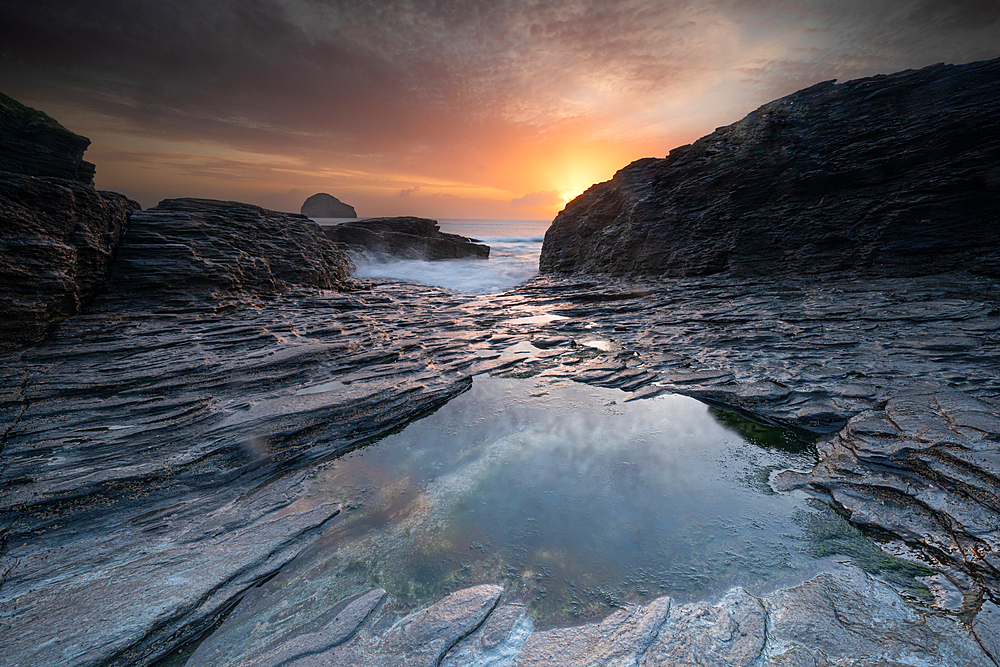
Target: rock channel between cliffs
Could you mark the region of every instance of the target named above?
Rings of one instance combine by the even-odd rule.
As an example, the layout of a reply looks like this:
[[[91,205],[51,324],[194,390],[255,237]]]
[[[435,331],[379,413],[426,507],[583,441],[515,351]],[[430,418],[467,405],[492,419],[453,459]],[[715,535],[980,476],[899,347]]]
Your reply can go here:
[[[236,607],[243,595],[286,565],[342,510],[336,501],[309,507],[300,503],[315,463],[370,442],[461,394],[479,373],[562,378],[630,391],[634,400],[672,391],[818,436],[820,461],[810,473],[775,478],[778,489],[804,485],[887,538],[886,547],[918,555],[935,569],[935,604],[917,604],[849,565],[795,587],[758,598],[736,588],[720,600],[680,605],[666,598],[617,611],[599,625],[535,631],[496,585],[464,589],[400,620],[387,614],[382,590],[342,602],[320,627],[297,628],[262,647],[226,647],[229,658],[262,665],[355,664],[764,664],[769,665],[996,664],[1000,653],[998,574],[1000,402],[1000,289],[995,274],[945,253],[935,276],[857,278],[854,274],[790,275],[755,282],[728,275],[622,280],[546,276],[489,299],[394,283],[353,284],[348,280],[346,259],[308,219],[234,203],[176,199],[134,216],[117,249],[107,289],[65,312],[29,318],[48,332],[40,343],[0,352],[0,491],[0,627],[5,665],[153,665],[202,635]],[[72,178],[14,172],[3,177],[56,190]],[[334,395],[300,390],[334,380],[344,387]],[[211,638],[191,658],[214,665]],[[531,353],[511,358],[493,354],[517,344]],[[48,232],[19,235],[40,248]],[[107,199],[82,182],[81,197]],[[28,200],[15,192],[12,207]]]

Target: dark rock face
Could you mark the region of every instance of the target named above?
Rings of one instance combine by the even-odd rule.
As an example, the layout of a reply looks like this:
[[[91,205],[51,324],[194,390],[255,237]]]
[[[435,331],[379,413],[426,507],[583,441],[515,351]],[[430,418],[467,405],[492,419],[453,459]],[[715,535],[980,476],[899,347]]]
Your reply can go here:
[[[38,177],[51,177],[79,182],[88,185],[92,185],[96,166],[83,160],[84,153],[91,143],[89,139],[71,132],[45,114],[25,106],[0,93],[0,146],[4,149],[0,153],[0,170]]]
[[[140,207],[120,194],[96,191],[92,186],[94,167],[81,158],[90,141],[66,130],[49,117],[0,94],[0,294],[0,345],[10,346],[33,342],[42,337],[51,323],[80,312],[104,282],[118,244],[126,228],[130,213]]]
[[[356,218],[357,214],[353,206],[349,205],[330,195],[325,193],[318,193],[306,199],[301,208],[301,214],[313,218]]]
[[[458,235],[440,232],[437,221],[415,217],[392,217],[388,218],[372,218],[327,227],[323,229],[330,239],[354,249],[410,258],[431,260],[465,258],[469,257],[487,259],[490,251],[489,246],[475,242],[471,239]]]
[[[739,121],[659,159],[640,159],[572,201],[556,218],[547,232],[539,264],[542,272],[594,272],[621,275],[693,276],[729,272],[740,276],[839,271],[897,276],[924,275],[958,269],[1000,276],[1000,78],[1000,59],[958,66],[942,65],[843,83],[821,83],[765,105]]]
[[[345,253],[328,240],[318,225],[302,215],[275,212],[242,203],[195,199],[164,200],[154,208],[134,214],[118,254],[109,291],[156,297],[180,292],[198,294],[247,292],[261,294],[276,294],[293,287],[313,287],[325,289],[340,289],[349,285],[350,263]]]

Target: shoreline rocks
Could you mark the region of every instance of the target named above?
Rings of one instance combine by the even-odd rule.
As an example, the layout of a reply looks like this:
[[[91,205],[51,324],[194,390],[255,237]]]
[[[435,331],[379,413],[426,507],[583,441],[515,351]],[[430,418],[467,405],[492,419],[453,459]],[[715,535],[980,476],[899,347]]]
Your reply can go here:
[[[353,250],[413,259],[433,260],[467,258],[488,259],[490,250],[488,246],[463,236],[441,232],[437,221],[421,218],[405,217],[371,218],[323,227],[328,238]]]
[[[318,193],[306,199],[300,210],[302,215],[312,218],[357,218],[357,214],[354,207],[341,201],[335,197],[326,193]]]
[[[341,603],[342,611],[314,630],[287,632],[267,645],[250,649],[211,637],[195,652],[187,664],[191,667],[250,665],[257,667],[315,667],[346,664],[372,667],[390,665],[458,667],[497,664],[525,667],[603,665],[740,667],[837,664],[846,667],[865,667],[875,664],[916,664],[940,667],[959,665],[993,667],[996,657],[973,629],[957,620],[913,607],[890,587],[852,566],[839,566],[800,585],[757,598],[741,588],[732,589],[718,599],[681,604],[665,596],[643,605],[625,604],[601,622],[537,631],[519,603],[505,598],[501,587],[485,585],[457,591],[396,621],[377,605],[388,595],[378,588]]]
[[[842,83],[823,82],[762,106],[742,120],[671,152],[668,157],[639,159],[618,172],[611,181],[595,185],[567,205],[546,233],[540,260],[542,273],[598,273],[625,276],[692,276],[728,273],[738,276],[840,272],[857,275],[916,276],[960,270],[994,276],[1000,273],[1000,80],[1000,59],[961,65],[941,65]]]
[[[196,294],[229,294],[240,292],[276,294],[295,287],[311,287],[323,289],[346,289],[352,284],[349,273],[352,266],[345,253],[327,239],[319,225],[302,215],[275,212],[243,203],[188,198],[164,200],[155,207],[132,215],[128,232],[122,240],[109,288],[113,298],[120,294],[138,294],[153,300],[178,292]]]

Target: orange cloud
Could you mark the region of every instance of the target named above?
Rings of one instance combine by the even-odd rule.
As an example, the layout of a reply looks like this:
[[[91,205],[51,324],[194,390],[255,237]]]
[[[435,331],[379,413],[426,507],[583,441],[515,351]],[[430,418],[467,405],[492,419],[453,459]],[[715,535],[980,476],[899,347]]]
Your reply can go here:
[[[87,157],[97,164],[97,185],[133,196],[147,206],[167,196],[200,196],[240,200],[297,211],[304,193],[331,192],[366,215],[412,214],[433,217],[552,217],[567,200],[639,157],[657,156],[739,118],[763,102],[820,80],[857,77],[947,61],[958,62],[1000,56],[1000,18],[988,2],[871,0],[848,11],[826,0],[559,0],[484,0],[472,3],[442,3],[431,0],[248,0],[79,3],[72,0],[11,0],[0,24],[0,90],[44,111],[95,142]]]

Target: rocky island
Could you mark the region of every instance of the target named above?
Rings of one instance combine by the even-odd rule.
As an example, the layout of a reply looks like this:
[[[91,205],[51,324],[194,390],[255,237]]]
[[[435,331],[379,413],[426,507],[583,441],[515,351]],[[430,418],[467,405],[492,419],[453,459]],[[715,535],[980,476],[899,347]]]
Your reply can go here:
[[[468,258],[488,259],[490,247],[463,236],[441,232],[436,220],[401,215],[401,217],[371,218],[324,227],[324,231],[328,238],[351,249],[406,258],[433,260]]]
[[[123,198],[93,191],[79,142],[38,117],[60,140],[4,130],[2,142],[21,142],[20,155],[68,152],[70,169],[48,176],[28,161],[3,162],[4,268],[3,316],[17,315],[0,359],[0,653],[9,665],[594,665],[995,665],[1000,658],[1000,469],[1000,286],[996,271],[997,60],[817,86],[785,98],[663,160],[640,160],[570,203],[546,235],[540,277],[495,299],[476,299],[425,286],[357,283],[342,249],[306,218],[231,202],[178,199],[143,212]],[[321,495],[316,478],[336,456],[373,443],[456,399],[484,373],[531,383],[540,394],[561,382],[620,390],[622,403],[681,393],[723,410],[750,439],[777,425],[817,445],[810,470],[756,470],[746,483],[762,494],[804,494],[852,522],[820,527],[841,562],[807,581],[758,594],[739,586],[704,599],[678,600],[649,590],[634,599],[610,598],[601,620],[535,629],[511,579],[475,582],[403,611],[397,601],[405,593],[361,577],[354,594],[330,602],[296,578],[295,568],[332,579],[357,576],[358,568],[324,572],[302,565],[318,535],[355,510],[355,498]],[[82,292],[71,280],[89,235],[76,221],[99,225],[103,263]],[[31,262],[56,247],[62,263]],[[900,588],[900,571],[924,587]],[[4,100],[4,115],[30,113]]]

